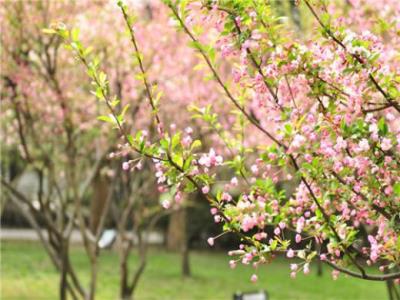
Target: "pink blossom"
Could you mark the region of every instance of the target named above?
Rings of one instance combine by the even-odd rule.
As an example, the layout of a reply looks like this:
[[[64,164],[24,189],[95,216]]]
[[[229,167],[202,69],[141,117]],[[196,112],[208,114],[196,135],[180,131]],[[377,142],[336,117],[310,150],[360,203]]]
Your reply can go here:
[[[242,228],[244,232],[246,232],[250,230],[256,225],[256,221],[255,218],[251,217],[248,215],[246,215],[243,219],[242,224]]]
[[[243,258],[242,261],[243,264],[248,264],[252,261],[253,257],[254,256],[250,253],[246,253]]]
[[[386,118],[388,121],[392,121],[395,120],[395,116],[391,113],[390,112],[386,114]]]
[[[230,268],[233,269],[236,267],[236,261],[232,260],[230,260],[229,263]]]
[[[312,156],[311,155],[307,153],[307,154],[304,155],[304,159],[308,162],[311,162],[312,160]]]
[[[290,248],[287,252],[287,255],[285,255],[289,258],[293,258],[295,256],[295,252],[291,249]]]
[[[305,220],[304,217],[300,217],[297,222],[296,225],[296,231],[297,233],[301,233],[304,227]]]
[[[385,186],[384,193],[389,196],[393,193],[393,189],[392,186],[387,186],[386,188]]]
[[[310,273],[309,264],[310,263],[306,263],[304,264],[303,273],[306,275]]]
[[[161,185],[157,187],[157,190],[161,193],[163,193],[167,191],[168,190],[166,186],[163,186]]]
[[[162,200],[162,205],[165,209],[169,209],[171,205],[170,201],[168,200],[164,200],[163,202]]]
[[[306,138],[303,136],[299,134],[296,134],[294,137],[293,141],[292,142],[291,147],[295,148],[295,149],[299,148],[306,142]]]
[[[214,238],[211,237],[207,239],[208,244],[211,246],[215,245],[214,244]]]
[[[193,140],[192,140],[191,136],[188,135],[186,136],[182,139],[182,144],[184,147],[188,147],[192,144]]]
[[[267,233],[263,232],[259,232],[261,233],[256,233],[254,236],[256,240],[261,240],[266,238],[267,237]]]
[[[214,215],[214,219],[215,223],[217,223],[221,222],[222,219],[220,215]]]
[[[186,129],[185,127],[185,132],[190,135],[193,133],[193,129],[191,127],[187,127]]]
[[[208,186],[204,186],[202,187],[202,191],[204,194],[208,194],[210,190],[210,187]]]
[[[218,213],[218,209],[216,207],[212,207],[210,210],[210,212],[213,216],[214,215]]]
[[[232,200],[232,197],[229,193],[223,192],[221,198],[223,200],[228,202]]]
[[[255,274],[254,273],[251,277],[251,281],[254,283],[256,283],[258,279],[258,276]]]
[[[362,139],[358,144],[358,148],[357,150],[358,152],[367,151],[371,148],[370,147],[367,139]]]
[[[215,166],[221,165],[223,161],[223,160],[222,156],[218,155],[216,155],[215,150],[212,148],[211,148],[208,154],[203,155],[199,160],[199,164],[207,167],[208,168]]]
[[[233,81],[236,83],[240,82],[241,79],[243,75],[242,76],[242,72],[239,72],[241,71],[237,69],[233,69],[232,73],[233,77]]]
[[[182,202],[183,198],[183,196],[181,192],[179,190],[175,195],[174,200],[175,198],[176,203],[179,204]]]
[[[332,274],[332,276],[333,280],[337,280],[340,273],[341,272],[337,270],[333,270],[331,274]]]
[[[302,239],[301,235],[300,234],[296,234],[295,239],[296,243],[300,243]]]
[[[130,169],[130,165],[129,162],[123,162],[122,165],[122,169],[126,171],[128,171]]]
[[[374,263],[378,258],[379,256],[377,252],[376,251],[372,251],[374,252],[371,252],[370,257],[370,258]]]
[[[339,136],[336,141],[335,150],[339,151],[346,148],[347,146],[347,142],[342,138],[344,137]]]
[[[233,186],[237,186],[238,184],[238,179],[235,177],[233,177],[230,182],[232,185]]]
[[[387,138],[383,138],[381,143],[381,147],[383,151],[387,151],[391,149],[392,147],[391,139]]]
[[[254,165],[251,166],[251,171],[253,174],[257,175],[259,171],[258,166],[254,164]]]

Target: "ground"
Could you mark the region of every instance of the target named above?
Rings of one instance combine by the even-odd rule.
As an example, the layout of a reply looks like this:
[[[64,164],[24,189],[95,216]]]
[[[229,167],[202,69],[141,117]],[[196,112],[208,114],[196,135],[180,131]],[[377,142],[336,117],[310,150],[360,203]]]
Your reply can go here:
[[[180,259],[178,255],[159,250],[152,250],[147,268],[137,291],[137,300],[189,300],[193,299],[204,300],[215,300],[224,299],[231,300],[235,291],[251,291],[263,289],[267,290],[271,300],[326,300],[330,299],[345,300],[378,300],[387,298],[384,282],[370,282],[341,276],[337,281],[333,281],[330,276],[330,270],[327,266],[322,277],[317,277],[312,265],[312,273],[307,276],[301,274],[295,279],[290,279],[288,262],[281,259],[270,265],[258,269],[259,282],[253,285],[249,280],[253,270],[249,267],[238,266],[235,270],[231,270],[228,266],[229,257],[224,253],[206,252],[193,252],[191,256],[192,278],[183,280],[180,275]],[[57,299],[58,276],[46,254],[38,243],[28,242],[11,242],[3,241],[1,247],[1,290],[0,299],[4,300],[13,299]],[[117,299],[118,287],[118,259],[117,254],[111,251],[104,251],[101,255],[97,299]],[[72,260],[81,278],[87,279],[88,274],[85,256],[82,248],[75,246],[72,250]],[[131,259],[131,266],[135,263],[134,255]]]

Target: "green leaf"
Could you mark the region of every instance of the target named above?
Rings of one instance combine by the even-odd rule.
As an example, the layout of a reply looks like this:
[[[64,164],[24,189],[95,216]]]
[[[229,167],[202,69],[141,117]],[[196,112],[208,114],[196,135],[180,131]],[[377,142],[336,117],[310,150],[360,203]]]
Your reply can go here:
[[[91,91],[92,94],[96,96],[96,98],[100,100],[104,100],[106,98],[104,98],[102,89],[99,86],[98,88],[97,86],[96,91]]]
[[[286,123],[284,126],[285,130],[286,133],[290,135],[291,133],[292,135],[292,127],[290,123]]]
[[[133,135],[128,134],[127,137],[127,139],[130,145],[134,145],[134,140],[132,136]]]
[[[101,121],[103,121],[109,123],[115,124],[115,118],[111,116],[101,115],[102,116],[98,116],[97,119]]]
[[[319,220],[323,219],[323,215],[321,211],[320,211],[318,208],[315,212],[317,219]]]
[[[380,136],[381,135],[386,135],[388,132],[388,127],[386,123],[384,118],[382,117],[378,122],[377,124]]]
[[[183,167],[183,170],[186,171],[188,170],[191,165],[192,160],[193,162],[193,158],[194,157],[190,156],[185,160]]]
[[[178,153],[174,154],[172,158],[173,158],[173,160],[178,166],[183,167],[183,158],[181,154],[182,153]]]
[[[121,116],[122,120],[127,110],[130,106],[128,103],[127,106],[126,104],[119,115],[120,118]]]
[[[141,140],[142,135],[142,131],[138,131],[135,136],[135,138],[137,142]]]
[[[92,46],[88,46],[90,47],[85,48],[83,52],[83,56],[87,56],[89,54],[93,51],[93,47]]]
[[[189,41],[189,45],[192,49],[193,48],[197,50],[201,50],[202,49],[202,45],[197,41],[191,41],[190,43]]]
[[[400,196],[400,182],[398,182],[394,184],[393,187],[394,194],[397,196]]]
[[[176,133],[172,138],[171,145],[171,151],[173,151],[180,142],[181,138],[181,133],[180,132]]]
[[[318,252],[314,251],[312,252],[308,255],[306,259],[307,261],[311,261],[317,254],[317,253]]]
[[[202,144],[200,140],[196,140],[194,141],[193,142],[191,146],[190,149],[192,151],[196,148],[201,147]]]
[[[278,244],[278,241],[277,240],[273,240],[270,245],[270,250],[273,251],[275,250]]]
[[[44,28],[43,30],[42,28],[42,32],[45,34],[49,34],[52,35],[57,33],[57,31],[53,29],[48,28]]]
[[[187,182],[184,188],[184,192],[189,193],[191,193],[195,191],[196,190],[196,186],[191,182]]]
[[[111,107],[116,107],[120,102],[120,100],[115,98],[115,99],[110,102]]]
[[[79,29],[77,28],[73,28],[71,31],[71,37],[72,41],[78,41],[79,39]]]
[[[165,139],[160,140],[160,144],[161,146],[164,150],[168,150],[169,144],[168,140],[164,138]]]
[[[107,79],[107,75],[103,72],[100,72],[99,75],[99,79],[100,85],[103,85],[101,86],[105,85]]]

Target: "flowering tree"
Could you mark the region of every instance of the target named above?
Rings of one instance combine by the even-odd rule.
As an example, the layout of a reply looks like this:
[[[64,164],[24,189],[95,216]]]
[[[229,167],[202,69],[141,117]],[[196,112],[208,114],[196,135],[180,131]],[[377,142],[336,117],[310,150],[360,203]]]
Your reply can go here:
[[[64,21],[70,21],[81,11],[93,7],[89,4],[77,5],[65,2],[51,3],[37,1],[26,3],[5,3],[1,10],[2,20],[2,27],[7,29],[2,37],[3,52],[2,61],[7,62],[2,69],[2,83],[4,88],[2,112],[2,122],[8,122],[3,131],[5,144],[2,150],[10,156],[20,157],[23,169],[35,173],[38,188],[34,196],[17,189],[14,178],[7,179],[2,176],[2,185],[20,210],[27,218],[37,233],[53,264],[60,273],[60,299],[66,299],[68,293],[73,299],[82,298],[93,299],[96,285],[98,244],[105,220],[112,194],[105,195],[105,204],[99,212],[99,219],[95,227],[89,228],[87,220],[92,217],[86,212],[92,182],[100,173],[104,165],[105,156],[113,146],[112,135],[104,136],[104,140],[95,137],[102,132],[94,128],[97,105],[83,100],[87,87],[77,84],[82,78],[72,65],[73,61],[59,50],[62,41],[57,37],[43,36],[42,27],[49,26],[49,21],[67,10],[72,14],[64,16]],[[90,263],[91,281],[86,291],[77,275],[69,257],[71,236],[74,228],[79,228]],[[87,155],[86,151],[90,151],[93,155]],[[27,22],[32,26],[25,26]]]
[[[399,7],[397,3],[388,1],[385,11],[369,12],[368,7],[352,0],[344,7],[339,4],[304,0],[301,5],[320,30],[307,39],[300,39],[274,15],[269,4],[264,1],[244,1],[166,1],[177,26],[187,35],[191,46],[202,58],[209,74],[224,95],[226,113],[232,113],[230,127],[222,125],[222,112],[214,112],[211,106],[204,107],[192,101],[191,109],[193,116],[205,122],[225,146],[218,154],[216,146],[203,153],[199,151],[200,141],[193,138],[193,132],[169,130],[160,113],[160,94],[149,78],[132,18],[126,5],[119,2],[139,69],[138,79],[142,81],[158,135],[149,139],[140,131],[133,133],[124,126],[125,119],[114,106],[108,79],[77,38],[64,28],[57,27],[53,31],[62,37],[86,68],[96,88],[96,97],[108,107],[112,117],[109,121],[117,128],[132,152],[141,157],[153,160],[161,190],[175,186],[175,203],[180,204],[182,194],[199,190],[210,204],[216,223],[223,223],[223,233],[235,233],[241,237],[242,245],[228,253],[235,258],[229,262],[232,268],[240,261],[257,269],[260,265],[271,262],[277,253],[283,253],[289,258],[299,257],[304,262],[290,265],[292,278],[301,271],[308,275],[312,260],[320,260],[333,268],[333,279],[342,273],[358,278],[378,281],[399,280],[400,241],[399,237],[400,203],[399,63],[398,50]],[[288,195],[277,187],[277,182],[285,177],[296,186],[295,193]],[[220,69],[231,68],[232,76],[226,76]],[[265,231],[267,224],[275,228],[270,236]],[[217,237],[207,240],[212,247]],[[237,198],[232,196],[235,190],[241,192]],[[256,271],[250,280],[257,281]]]
[[[101,123],[114,120],[106,113],[101,113],[108,109],[88,100],[89,84],[83,84],[86,75],[74,66],[74,61],[62,48],[60,37],[43,34],[42,29],[50,26],[50,22],[60,21],[83,28],[84,42],[93,45],[92,49],[86,49],[86,54],[99,56],[105,69],[109,74],[109,87],[114,90],[117,97],[111,101],[114,108],[120,110],[120,117],[126,115],[125,129],[133,131],[141,129],[143,138],[151,138],[157,129],[149,121],[144,103],[146,89],[132,77],[132,65],[125,63],[132,58],[122,45],[129,46],[130,41],[118,32],[102,31],[109,33],[100,35],[95,32],[103,26],[109,27],[124,28],[124,18],[113,18],[115,7],[104,3],[85,2],[73,3],[68,1],[52,2],[37,1],[17,4],[6,3],[1,7],[2,27],[7,29],[2,38],[3,50],[2,61],[7,62],[2,69],[2,119],[4,144],[2,150],[6,157],[19,157],[23,170],[33,170],[38,182],[37,196],[24,194],[15,186],[19,178],[2,178],[2,184],[12,200],[37,231],[42,243],[60,274],[60,298],[64,299],[68,294],[75,299],[95,297],[100,236],[108,220],[110,206],[118,232],[117,243],[120,256],[120,297],[126,299],[131,298],[147,263],[147,233],[153,228],[158,220],[177,206],[167,198],[163,202],[163,206],[170,209],[164,210],[159,204],[159,194],[167,190],[162,187],[157,191],[155,182],[148,179],[148,172],[153,168],[139,156],[132,154],[129,148]],[[155,3],[137,7],[142,17],[137,33],[145,54],[147,71],[151,76],[149,80],[167,92],[168,100],[175,103],[173,112],[185,110],[188,104],[185,100],[190,96],[203,103],[215,100],[217,93],[210,97],[206,94],[214,82],[203,82],[201,73],[192,71],[192,67],[200,60],[184,45],[185,37],[170,26],[164,26],[169,20],[167,7]],[[90,263],[90,284],[84,287],[71,264],[69,246],[72,233],[77,227],[80,231]],[[190,115],[177,120],[167,107],[160,112],[174,130],[190,121]],[[164,52],[158,52],[155,46],[156,37],[148,38],[153,31],[162,32]],[[136,246],[140,260],[137,266],[130,266],[127,260]],[[180,56],[185,58],[173,68],[175,75],[170,78],[172,65]],[[75,31],[71,34],[76,38],[79,32]],[[178,42],[184,47],[174,47]],[[187,133],[192,133],[193,129],[187,128]],[[185,143],[191,143],[189,135]],[[182,84],[187,88],[178,89]]]

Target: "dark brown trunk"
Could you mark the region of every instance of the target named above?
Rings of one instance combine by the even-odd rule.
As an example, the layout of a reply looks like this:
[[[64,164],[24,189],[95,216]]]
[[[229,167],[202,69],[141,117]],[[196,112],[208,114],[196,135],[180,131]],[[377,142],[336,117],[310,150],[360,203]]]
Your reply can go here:
[[[121,299],[125,300],[126,299],[131,299],[131,295],[129,294],[128,279],[128,272],[127,257],[125,253],[124,253],[121,258],[120,265],[120,295]]]
[[[182,275],[185,277],[189,277],[191,276],[190,263],[189,254],[189,250],[187,246],[187,243],[185,243],[182,253]]]
[[[317,261],[317,275],[318,277],[322,277],[323,273],[323,268],[322,264],[323,265],[321,260],[319,258]],[[320,253],[321,251],[321,245],[317,243],[316,244],[316,249],[317,253]]]
[[[76,289],[80,296],[81,295],[82,297],[86,297],[86,293],[84,289],[79,281],[75,272],[68,257],[67,258],[67,266],[69,275],[71,279],[72,284],[71,285],[71,289],[74,288]]]
[[[323,274],[322,261],[318,259],[317,262],[317,275],[318,277],[322,277]]]
[[[185,240],[186,230],[186,216],[185,209],[181,208],[171,214],[169,218],[169,222],[167,234],[167,249],[170,251],[178,252],[182,251]]]
[[[181,246],[182,264],[182,275],[185,277],[189,277],[191,276],[190,265],[189,255],[188,240],[187,217],[187,210],[186,208],[182,208],[182,225],[182,242]]]
[[[138,240],[137,243],[138,252],[140,260],[139,264],[134,273],[133,279],[129,287],[129,293],[130,295],[134,295],[134,293],[137,287],[139,281],[145,269],[147,262],[147,242],[142,233],[138,228],[136,231]]]
[[[96,233],[99,225],[102,214],[108,199],[109,193],[109,183],[107,179],[103,176],[98,173],[93,181],[93,198],[91,202],[90,213],[90,230],[94,233]]]
[[[186,277],[191,276],[190,268],[189,253],[188,245],[187,228],[187,208],[182,208],[175,212],[170,215],[170,220],[168,228],[167,239],[167,249],[170,251],[179,252],[181,255],[181,264],[182,276]]]
[[[94,300],[95,296],[96,287],[97,275],[97,258],[95,253],[92,253],[93,257],[89,258],[91,259],[91,276],[90,287],[89,296],[89,300]]]
[[[67,257],[68,247],[67,242],[61,239],[60,242],[60,248],[61,268],[60,284],[59,288],[60,294],[60,299],[62,300],[66,300],[67,298],[67,285],[68,285],[67,281],[68,261]]]

